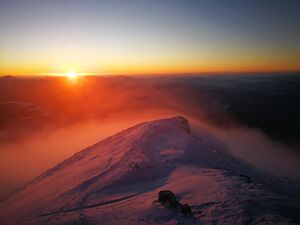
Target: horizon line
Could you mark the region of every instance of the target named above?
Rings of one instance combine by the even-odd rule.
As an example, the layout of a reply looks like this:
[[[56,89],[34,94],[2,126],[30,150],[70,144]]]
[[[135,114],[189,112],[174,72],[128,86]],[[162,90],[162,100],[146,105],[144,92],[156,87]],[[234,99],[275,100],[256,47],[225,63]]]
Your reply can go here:
[[[160,72],[146,73],[93,73],[79,73],[79,76],[173,76],[171,75],[176,76],[197,75],[236,75],[267,74],[296,73],[300,73],[300,70],[282,70],[270,71],[266,71],[262,70],[264,71],[213,71],[191,72],[164,72],[158,73]],[[42,74],[44,73],[40,73],[38,74],[4,74],[0,75],[0,77],[12,76],[13,77],[63,77],[67,75],[60,73],[48,73]]]

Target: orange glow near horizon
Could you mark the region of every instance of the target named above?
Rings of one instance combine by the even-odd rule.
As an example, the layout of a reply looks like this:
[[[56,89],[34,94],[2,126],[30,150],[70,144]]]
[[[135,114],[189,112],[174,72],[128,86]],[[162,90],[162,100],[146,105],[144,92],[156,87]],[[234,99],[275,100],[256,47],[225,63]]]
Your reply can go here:
[[[35,75],[43,76],[43,75],[66,76],[67,71],[71,70],[80,72],[76,72],[79,76],[86,75],[134,75],[141,74],[146,75],[165,74],[204,73],[227,73],[231,72],[235,73],[260,72],[279,72],[300,71],[299,58],[300,60],[300,52],[289,50],[280,49],[276,51],[263,46],[259,49],[253,50],[249,46],[213,47],[203,45],[189,47],[184,44],[179,44],[177,48],[173,46],[163,45],[156,46],[152,49],[144,47],[131,48],[124,43],[124,46],[118,46],[124,51],[120,52],[114,49],[99,52],[92,46],[86,46],[78,47],[72,51],[68,48],[62,46],[58,49],[53,48],[48,51],[42,51],[38,53],[38,57],[27,57],[27,55],[10,55],[2,60],[0,54],[0,75],[30,76]],[[75,77],[72,71],[68,77]],[[110,47],[116,44],[111,42]],[[49,45],[44,47],[48,49]],[[33,48],[37,46],[30,46]]]
[[[8,63],[0,62],[0,76],[10,75],[19,76],[41,76],[45,75],[56,76],[66,76],[71,79],[75,79],[77,76],[92,75],[116,75],[120,74],[127,75],[135,75],[139,74],[146,75],[164,74],[205,73],[231,73],[266,72],[289,72],[300,71],[300,68],[297,59],[298,57],[293,58],[269,57],[260,56],[254,57],[255,56],[240,57],[236,54],[226,57],[226,55],[215,57],[215,55],[202,52],[203,55],[194,54],[190,56],[173,56],[158,58],[140,55],[141,60],[138,60],[136,55],[131,57],[125,55],[121,58],[107,58],[102,60],[97,65],[94,59],[86,57],[86,59],[81,58],[71,63],[68,63],[68,58],[60,58],[61,63],[56,65],[49,62],[29,62],[25,65],[19,61]],[[70,70],[61,64],[71,64]]]
[[[115,50],[99,52],[95,51],[92,46],[86,46],[86,49],[77,49],[71,54],[70,49],[62,47],[56,50],[52,49],[50,50],[52,57],[49,57],[49,52],[45,52],[41,51],[38,58],[20,56],[16,57],[8,57],[0,61],[0,75],[31,76],[36,75],[41,76],[45,75],[62,76],[66,76],[69,70],[73,70],[68,77],[75,77],[72,74],[75,70],[78,75],[136,75],[140,74],[145,75],[165,74],[204,73],[220,73],[275,72],[279,72],[300,71],[299,58],[300,60],[300,53],[286,50],[286,54],[280,54],[282,50],[278,51],[268,49],[250,50],[246,47],[240,47],[234,46],[228,49],[224,47],[219,49],[204,46],[204,47],[183,48],[185,45],[178,45],[178,49],[172,49],[167,46],[158,46],[153,49],[146,48],[141,51],[126,48],[120,53]],[[111,47],[115,44],[111,42]]]
[[[76,80],[79,76],[94,75],[102,75],[106,76],[115,75],[158,75],[187,74],[198,74],[231,73],[256,73],[289,72],[299,72],[300,68],[295,66],[291,67],[282,67],[277,64],[272,67],[266,66],[261,66],[256,68],[252,68],[241,66],[234,68],[227,66],[216,68],[209,67],[205,68],[198,68],[188,67],[175,65],[172,69],[167,67],[152,68],[150,67],[144,67],[144,69],[139,68],[119,67],[121,68],[116,67],[104,72],[92,72],[78,73],[70,71],[66,73],[52,72],[44,72],[40,70],[38,71],[19,70],[17,71],[0,71],[0,76],[12,75],[13,76],[64,76],[72,80]]]

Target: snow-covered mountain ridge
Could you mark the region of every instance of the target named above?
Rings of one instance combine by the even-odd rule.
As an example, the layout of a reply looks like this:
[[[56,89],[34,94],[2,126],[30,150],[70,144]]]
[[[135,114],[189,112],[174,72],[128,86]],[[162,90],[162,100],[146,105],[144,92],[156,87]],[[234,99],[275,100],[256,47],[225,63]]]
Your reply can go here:
[[[187,120],[182,117],[174,117],[165,119],[142,123],[114,135],[87,148],[49,170],[17,191],[0,205],[0,218],[1,224],[266,224],[287,224],[298,223],[299,202],[295,201],[284,195],[274,191],[267,186],[268,182],[264,183],[264,174],[232,156],[224,144],[203,130],[194,135]],[[193,216],[187,217],[156,202],[159,190],[171,190],[183,202],[192,207]]]

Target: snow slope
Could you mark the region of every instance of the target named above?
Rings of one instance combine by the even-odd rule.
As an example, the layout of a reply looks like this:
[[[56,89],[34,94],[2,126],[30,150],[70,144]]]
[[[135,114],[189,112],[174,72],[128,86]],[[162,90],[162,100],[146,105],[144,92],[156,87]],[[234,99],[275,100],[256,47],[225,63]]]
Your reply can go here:
[[[231,155],[224,145],[209,134],[204,130],[197,131],[197,137],[192,133],[188,121],[182,117],[174,117],[140,124],[121,132],[87,148],[49,170],[12,194],[9,198],[0,204],[0,224],[148,224],[288,224],[299,223],[299,202],[290,198],[283,193],[278,192],[270,179],[266,175]],[[170,190],[175,193],[180,202],[188,204],[192,207],[193,216],[183,216],[180,212],[167,208],[156,201],[160,190]]]

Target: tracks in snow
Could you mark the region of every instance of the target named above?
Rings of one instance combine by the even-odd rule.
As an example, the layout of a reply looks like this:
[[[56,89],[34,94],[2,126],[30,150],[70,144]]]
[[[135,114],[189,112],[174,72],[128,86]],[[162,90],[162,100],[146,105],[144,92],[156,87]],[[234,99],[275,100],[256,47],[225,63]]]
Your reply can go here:
[[[137,194],[132,194],[134,195],[129,195],[125,197],[114,199],[107,201],[97,203],[89,205],[83,205],[76,207],[67,209],[63,209],[46,213],[38,215],[38,217],[42,217],[52,215],[54,214],[65,213],[76,211],[80,211],[84,209],[94,208],[99,207],[105,205],[111,204],[123,201],[136,196]]]

